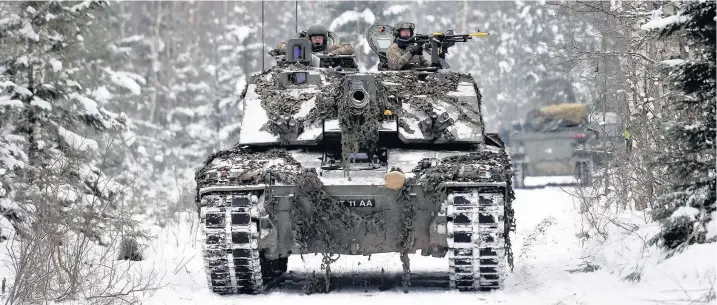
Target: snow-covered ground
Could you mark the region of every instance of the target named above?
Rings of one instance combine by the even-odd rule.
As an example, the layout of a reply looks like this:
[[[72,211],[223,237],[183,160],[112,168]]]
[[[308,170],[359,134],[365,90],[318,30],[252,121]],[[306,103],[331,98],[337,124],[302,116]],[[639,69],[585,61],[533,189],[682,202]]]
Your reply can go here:
[[[616,228],[605,246],[582,244],[577,236],[582,225],[577,200],[571,196],[569,188],[517,190],[515,206],[517,221],[517,231],[513,238],[513,247],[515,254],[515,268],[506,281],[506,287],[503,291],[467,293],[447,292],[443,289],[448,263],[446,259],[426,257],[415,254],[411,258],[413,286],[407,295],[402,292],[398,275],[401,271],[400,259],[394,254],[374,255],[370,258],[362,256],[342,256],[332,267],[337,290],[328,294],[303,294],[301,280],[314,271],[321,275],[319,256],[289,257],[289,269],[291,273],[281,289],[273,289],[261,296],[218,296],[208,291],[197,242],[193,241],[197,228],[192,215],[187,215],[181,226],[164,232],[156,242],[154,257],[144,263],[167,271],[167,286],[145,300],[145,304],[243,304],[276,302],[280,304],[335,304],[339,302],[385,304],[399,302],[422,303],[444,303],[464,301],[473,304],[478,301],[484,304],[651,304],[661,300],[668,304],[688,303],[699,298],[715,285],[715,244],[694,247],[678,256],[658,265],[659,252],[652,250],[643,253],[641,235],[654,233],[654,228],[643,224],[636,234],[624,235]],[[644,266],[641,282],[635,283],[619,280],[633,269],[637,260]],[[583,257],[601,268],[593,272],[568,272],[579,268]],[[623,219],[641,226],[639,216]]]
[[[370,302],[374,304],[394,304],[398,302],[445,304],[462,301],[466,304],[586,304],[693,304],[715,287],[715,243],[691,247],[685,252],[665,261],[660,262],[660,253],[655,249],[643,249],[643,240],[655,233],[656,227],[646,223],[639,213],[621,215],[603,227],[609,237],[605,243],[590,241],[583,243],[577,235],[585,225],[581,219],[578,201],[570,195],[575,189],[551,187],[541,189],[517,190],[515,205],[518,231],[512,236],[516,267],[506,280],[506,287],[503,291],[466,293],[445,291],[448,262],[443,258],[422,257],[418,253],[411,257],[413,286],[408,294],[403,294],[400,284],[401,265],[397,254],[374,255],[370,258],[362,256],[343,256],[331,266],[336,290],[328,294],[303,294],[302,284],[311,272],[321,273],[319,256],[292,256],[289,260],[289,274],[279,290],[275,288],[260,296],[218,296],[208,290],[196,236],[198,229],[194,214],[187,213],[181,217],[178,224],[158,231],[158,237],[145,252],[148,258],[137,266],[144,272],[155,271],[161,276],[164,287],[150,295],[143,296],[143,304],[155,305],[164,304],[264,304],[311,305]],[[641,280],[636,283],[620,280],[629,273],[642,267]],[[598,266],[597,270],[590,272],[570,272],[575,269],[583,269],[581,263],[586,261]],[[631,234],[621,228],[636,228]]]

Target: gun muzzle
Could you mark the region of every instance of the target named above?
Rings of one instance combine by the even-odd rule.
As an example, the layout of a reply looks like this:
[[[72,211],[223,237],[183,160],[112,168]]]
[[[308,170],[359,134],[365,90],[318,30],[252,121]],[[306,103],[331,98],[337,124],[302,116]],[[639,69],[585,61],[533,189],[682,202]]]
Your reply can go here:
[[[366,107],[369,103],[370,97],[368,93],[365,89],[363,82],[358,80],[356,81],[352,81],[350,95],[351,97],[349,101],[351,106],[356,109],[362,109]]]

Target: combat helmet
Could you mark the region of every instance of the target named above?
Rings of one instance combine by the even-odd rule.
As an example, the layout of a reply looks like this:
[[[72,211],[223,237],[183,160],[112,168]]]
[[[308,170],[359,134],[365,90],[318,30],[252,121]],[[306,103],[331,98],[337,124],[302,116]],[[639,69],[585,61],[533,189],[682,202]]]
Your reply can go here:
[[[321,44],[312,43],[312,50],[315,51],[323,51],[326,49],[328,38],[328,31],[323,25],[317,24],[315,24],[308,28],[307,35],[310,40],[313,36],[322,36],[323,38],[323,43]]]
[[[400,46],[398,47],[404,48],[407,46],[409,41],[412,36],[413,38],[415,28],[415,24],[410,22],[404,21],[399,21],[394,25],[393,30],[393,34],[395,42]],[[409,29],[410,31],[410,36],[408,39],[400,37],[400,31],[403,29]]]

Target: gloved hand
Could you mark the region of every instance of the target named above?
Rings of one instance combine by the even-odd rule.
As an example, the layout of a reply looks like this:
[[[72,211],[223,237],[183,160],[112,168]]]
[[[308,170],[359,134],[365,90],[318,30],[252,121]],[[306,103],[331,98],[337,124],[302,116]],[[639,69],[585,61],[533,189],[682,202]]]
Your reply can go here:
[[[423,52],[423,46],[421,45],[416,45],[411,48],[411,53],[414,55],[421,55]]]

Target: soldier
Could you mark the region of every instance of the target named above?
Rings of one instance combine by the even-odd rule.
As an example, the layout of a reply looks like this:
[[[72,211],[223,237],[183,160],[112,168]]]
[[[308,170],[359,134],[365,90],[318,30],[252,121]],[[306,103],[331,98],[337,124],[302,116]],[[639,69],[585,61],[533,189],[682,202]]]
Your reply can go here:
[[[391,70],[400,70],[406,68],[407,65],[411,63],[417,63],[423,66],[429,66],[430,62],[422,56],[423,50],[423,46],[419,45],[408,46],[409,41],[414,34],[415,25],[412,23],[401,21],[396,23],[393,29],[394,42],[389,47],[387,51],[388,67]]]
[[[352,45],[347,43],[339,44],[328,44],[328,39],[329,33],[325,27],[318,24],[314,24],[306,31],[304,31],[297,36],[301,38],[308,36],[312,43],[312,51],[316,53],[320,52],[329,55],[351,55],[354,53],[354,49]],[[284,55],[286,51],[286,42],[281,42],[276,48],[268,53],[273,56]]]

